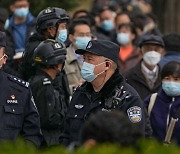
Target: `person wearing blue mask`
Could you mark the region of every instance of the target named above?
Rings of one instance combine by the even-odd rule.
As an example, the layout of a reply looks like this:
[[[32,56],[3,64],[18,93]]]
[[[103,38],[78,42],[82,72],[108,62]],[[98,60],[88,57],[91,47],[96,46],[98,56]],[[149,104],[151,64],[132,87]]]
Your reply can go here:
[[[18,63],[21,59],[22,58],[22,54],[25,50],[28,38],[35,32],[35,19],[32,15],[29,10],[30,5],[28,1],[29,0],[13,0],[11,4],[10,5],[10,9],[13,14],[10,18],[7,19],[5,24],[4,29],[6,30],[7,38],[7,54],[9,58],[9,59],[7,63],[10,67],[17,71],[18,69]]]
[[[96,29],[97,33],[97,38],[99,39],[108,40],[112,40],[115,33],[115,22],[114,24],[115,17],[115,13],[111,10],[109,8],[105,7],[106,8],[102,8],[99,13],[100,24],[99,25]]]
[[[119,25],[117,33],[117,39],[116,37],[118,44],[122,45],[121,46],[121,52],[119,54],[119,68],[121,69],[121,73],[124,74],[135,65],[137,64],[142,57],[141,53],[140,52],[138,47],[134,45],[134,41],[136,40],[136,33],[134,25],[130,23],[126,23]]]
[[[148,111],[150,118],[151,125],[153,130],[153,136],[157,139],[162,142],[165,140],[166,133],[172,117],[176,115],[180,115],[180,113],[176,113],[177,109],[180,105],[180,62],[175,61],[171,61],[164,66],[161,73],[162,83],[162,87],[160,91],[159,92],[147,97],[144,101],[144,103]],[[172,138],[173,141],[180,145],[180,136],[179,132],[180,128],[180,121],[178,120],[175,125],[175,127],[173,131]],[[180,116],[177,117],[180,118]]]
[[[65,30],[67,26],[69,19],[69,17],[67,13],[64,9],[55,7],[49,7],[40,11],[36,19],[37,20],[36,24],[36,28],[37,32],[35,33],[29,38],[28,43],[26,47],[26,51],[23,57],[22,63],[21,64],[19,68],[19,70],[21,77],[22,78],[27,81],[36,73],[37,69],[38,69],[36,65],[33,65],[34,62],[33,57],[34,52],[37,47],[41,42],[46,40],[48,39],[52,39],[57,41],[61,40],[61,41],[65,40],[66,37],[63,33],[63,37],[58,36],[62,34],[61,30]],[[70,94],[66,73],[63,69],[61,72],[57,73],[56,77],[52,82],[55,88],[61,95],[61,99],[68,104],[69,102],[69,92]],[[60,39],[63,38],[63,40]]]
[[[88,43],[92,38],[91,28],[89,23],[86,19],[82,18],[78,19],[75,19],[70,22],[69,27],[69,39],[71,42],[70,48],[69,46],[67,49],[67,54],[66,58],[65,69],[69,83],[71,94],[73,93],[73,89],[78,86],[82,84],[82,82],[84,82],[81,76],[80,71],[83,62],[83,58],[82,56],[75,53],[75,50],[80,49],[85,49]]]
[[[84,60],[82,65],[81,72],[82,78],[86,81],[79,87],[76,90],[73,94],[72,98],[65,122],[63,136],[59,139],[66,145],[70,144],[75,141],[79,141],[78,137],[81,129],[84,123],[89,117],[90,115],[99,111],[103,111],[110,112],[114,110],[121,111],[125,113],[132,124],[137,126],[143,135],[145,131],[145,119],[143,105],[139,95],[137,93],[131,86],[127,84],[121,75],[117,66],[118,61],[119,57],[120,46],[110,41],[100,40],[91,40],[88,44],[85,49],[79,49],[75,51],[78,54],[83,55]]]

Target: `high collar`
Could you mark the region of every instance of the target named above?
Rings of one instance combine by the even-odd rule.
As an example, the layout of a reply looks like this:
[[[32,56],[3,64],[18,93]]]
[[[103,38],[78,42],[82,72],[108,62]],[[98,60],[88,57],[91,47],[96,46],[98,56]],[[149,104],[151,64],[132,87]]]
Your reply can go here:
[[[102,97],[106,97],[110,95],[114,90],[117,87],[121,84],[122,84],[124,80],[121,74],[120,74],[118,69],[116,69],[116,70],[112,76],[110,78],[105,84],[102,89],[98,92],[98,95]],[[91,83],[87,82],[86,82],[81,86],[83,87],[81,87],[84,92],[92,93],[94,91]]]
[[[37,75],[41,75],[46,77],[47,78],[51,81],[53,80],[50,76],[49,74],[48,74],[44,71],[40,69],[37,69],[39,70],[36,72]]]
[[[0,83],[2,81],[3,77],[3,71],[1,67],[0,72]]]
[[[180,102],[180,97],[180,96],[176,96],[176,97],[166,95],[164,91],[161,89],[159,93],[161,97],[161,99],[165,102],[170,103],[168,102],[172,102],[173,98],[174,98],[175,103],[176,102]],[[178,101],[178,100],[179,100],[179,101]],[[179,103],[179,104],[180,104],[180,103]]]

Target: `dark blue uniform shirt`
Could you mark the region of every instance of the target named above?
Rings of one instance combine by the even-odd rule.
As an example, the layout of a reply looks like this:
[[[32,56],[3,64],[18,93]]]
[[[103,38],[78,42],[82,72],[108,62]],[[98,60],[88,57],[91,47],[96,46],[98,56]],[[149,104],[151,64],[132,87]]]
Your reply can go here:
[[[39,115],[36,107],[34,103],[30,88],[29,89],[28,83],[21,80],[17,78],[5,73],[0,68],[0,122],[0,141],[3,140],[15,140],[18,136],[22,136],[26,141],[30,141],[34,143],[35,145],[39,146],[41,142],[41,138],[40,123]]]
[[[141,130],[143,135],[145,134],[145,115],[142,101],[141,101],[140,97],[137,93],[131,86],[124,82],[122,76],[120,75],[118,70],[116,70],[116,71],[112,76],[106,83],[99,93],[95,93],[92,87],[91,83],[86,82],[74,92],[67,115],[65,122],[64,130],[63,134],[60,139],[60,140],[63,144],[68,145],[73,142],[75,141],[79,141],[79,137],[80,131],[85,121],[91,114],[96,112],[99,111],[106,111],[117,110],[122,111],[128,116],[129,120]]]

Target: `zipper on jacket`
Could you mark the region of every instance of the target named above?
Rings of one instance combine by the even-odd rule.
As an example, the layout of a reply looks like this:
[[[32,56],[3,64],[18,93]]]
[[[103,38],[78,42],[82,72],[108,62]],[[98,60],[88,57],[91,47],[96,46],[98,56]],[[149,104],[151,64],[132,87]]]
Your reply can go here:
[[[167,118],[166,127],[166,131],[167,131],[170,120],[170,111],[173,104],[175,100],[175,97],[172,97],[172,101],[170,105],[169,104],[169,108]]]

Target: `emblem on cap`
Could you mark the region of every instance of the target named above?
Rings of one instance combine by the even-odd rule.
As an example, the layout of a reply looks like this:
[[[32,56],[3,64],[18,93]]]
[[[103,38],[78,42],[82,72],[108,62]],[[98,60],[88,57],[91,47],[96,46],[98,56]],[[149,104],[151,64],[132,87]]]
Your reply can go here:
[[[137,106],[132,106],[134,107],[129,108],[127,111],[128,116],[131,122],[136,123],[141,121],[142,114],[141,113],[141,108]]]
[[[91,40],[87,46],[87,50],[88,49],[92,47],[92,43]]]
[[[55,43],[54,45],[56,49],[58,49],[62,48],[62,45],[58,43]]]
[[[53,11],[49,8],[48,8],[43,12],[47,13],[51,13]]]

